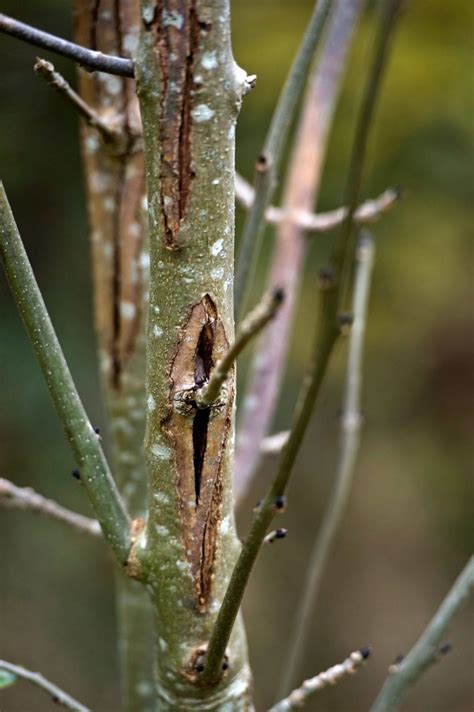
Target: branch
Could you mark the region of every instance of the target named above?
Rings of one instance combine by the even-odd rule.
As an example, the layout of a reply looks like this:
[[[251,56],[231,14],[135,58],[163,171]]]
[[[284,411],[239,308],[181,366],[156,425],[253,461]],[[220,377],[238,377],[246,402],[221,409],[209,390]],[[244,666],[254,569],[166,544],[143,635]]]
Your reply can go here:
[[[255,176],[255,199],[245,222],[242,235],[236,278],[235,293],[236,313],[241,316],[245,310],[245,305],[249,288],[254,282],[253,278],[258,257],[265,219],[265,212],[272,198],[279,172],[282,155],[296,109],[307,75],[308,71],[321,37],[333,0],[320,0],[316,5],[276,106],[263,148],[257,162]]]
[[[0,505],[23,509],[28,509],[67,524],[78,531],[97,537],[102,537],[102,532],[98,521],[79,514],[65,508],[53,500],[44,497],[30,488],[22,488],[18,487],[8,480],[0,477]]]
[[[294,317],[308,243],[301,224],[293,222],[289,215],[308,214],[317,200],[331,128],[352,35],[362,6],[361,0],[337,0],[318,61],[313,67],[308,83],[285,187],[282,214],[286,218],[279,226],[269,282],[283,287],[287,296],[284,307],[267,332],[265,342],[261,340],[257,347],[242,407],[240,426],[237,441],[234,491],[237,502],[242,499],[257,468],[261,456],[260,445],[269,430],[276,406],[290,341],[290,330],[294,322]]]
[[[49,694],[54,702],[76,712],[91,712],[90,710],[61,689],[52,683],[39,673],[30,671],[23,667],[15,665],[4,660],[0,660],[0,670],[4,670],[39,687]]]
[[[199,408],[207,408],[217,400],[222,386],[236,360],[249,341],[257,335],[276,314],[283,302],[284,294],[282,290],[276,289],[271,293],[266,295],[256,307],[247,315],[238,328],[234,343],[212,371],[210,379],[206,385],[196,392],[195,399]]]
[[[97,51],[91,50],[43,31],[21,22],[0,12],[0,32],[17,38],[28,43],[48,50],[71,59],[89,71],[99,71],[120,76],[133,77],[134,73],[133,60],[107,55]]]
[[[73,381],[24,248],[2,184],[0,182],[0,253],[8,281],[51,395],[82,474],[82,479],[92,505],[107,540],[121,564],[126,563],[130,546],[130,521],[115,485],[97,435],[89,421]]]
[[[221,667],[227,645],[250,575],[268,528],[278,509],[276,505],[285,492],[325,374],[333,348],[344,322],[339,313],[339,306],[344,285],[338,265],[338,258],[348,262],[353,255],[351,242],[345,240],[342,253],[340,243],[336,243],[331,260],[331,269],[322,271],[320,278],[320,313],[312,356],[300,392],[288,441],[283,451],[276,475],[262,504],[256,511],[247,537],[235,566],[209,641],[202,679],[208,685],[218,679],[222,673]],[[361,116],[372,116],[373,111],[367,111],[367,104],[373,107],[381,79],[381,58],[386,59],[386,52],[381,52],[381,46],[388,43],[392,26],[400,0],[389,0],[389,6],[379,27],[377,47],[369,73],[369,84],[371,91],[366,95],[362,105]],[[364,137],[363,146],[353,148],[361,164],[365,155],[367,125],[364,120]]]
[[[298,225],[307,235],[325,233],[335,229],[342,223],[347,216],[347,207],[341,207],[334,210],[321,213],[312,213],[301,210],[291,213],[286,212],[284,208],[271,205],[266,209],[265,218],[268,223],[277,225],[286,220],[290,220]],[[354,216],[354,222],[358,225],[375,222],[386,212],[392,208],[401,196],[400,190],[393,188],[388,188],[376,198],[365,201],[356,209]],[[253,205],[255,193],[253,188],[241,175],[236,174],[235,180],[236,198],[243,208],[249,209]]]
[[[320,316],[311,360],[301,388],[288,440],[283,451],[277,472],[265,498],[256,509],[250,529],[234,569],[211,636],[206,656],[204,670],[202,674],[203,682],[208,684],[216,681],[221,673],[221,667],[227,645],[252,569],[265,538],[267,530],[277,512],[281,510],[281,504],[296,458],[310,419],[335,342],[339,333],[338,325],[334,315],[335,296],[330,279],[324,274],[320,281]]]
[[[99,130],[106,141],[114,140],[118,132],[109,123],[104,120],[84,101],[80,95],[75,92],[63,76],[57,71],[52,63],[44,59],[38,57],[34,67],[34,71],[71,103],[74,107],[89,125]]]
[[[313,547],[308,564],[300,602],[296,609],[296,621],[292,631],[285,663],[285,669],[281,679],[279,696],[283,696],[291,686],[298,671],[314,615],[315,606],[326,564],[338,532],[350,492],[355,462],[359,446],[361,421],[360,409],[363,346],[370,282],[374,259],[374,242],[366,235],[359,245],[356,258],[357,262],[356,278],[354,286],[353,309],[354,318],[350,334],[349,349],[341,422],[341,431],[339,453],[334,482],[329,502]]]
[[[341,663],[333,666],[325,671],[312,678],[305,680],[300,687],[292,691],[290,695],[273,706],[268,712],[289,712],[303,706],[309,697],[316,692],[328,686],[332,686],[336,684],[345,676],[354,674],[360,666],[364,664],[370,654],[370,648],[365,648],[351,653],[349,657]]]
[[[397,665],[392,667],[392,671],[372,707],[370,712],[395,712],[408,690],[439,657],[440,653],[439,647],[445,633],[452,619],[474,590],[474,557],[471,557],[462,571],[431,621],[408,655]]]
[[[341,292],[341,306],[350,287],[352,279],[353,260],[355,249],[355,234],[353,220],[359,198],[369,134],[372,125],[377,101],[380,91],[381,83],[388,60],[393,33],[403,0],[388,0],[382,5],[381,17],[376,39],[371,67],[367,80],[361,103],[346,183],[344,202],[347,206],[347,213],[336,243],[331,262],[331,266],[338,280],[344,283]]]

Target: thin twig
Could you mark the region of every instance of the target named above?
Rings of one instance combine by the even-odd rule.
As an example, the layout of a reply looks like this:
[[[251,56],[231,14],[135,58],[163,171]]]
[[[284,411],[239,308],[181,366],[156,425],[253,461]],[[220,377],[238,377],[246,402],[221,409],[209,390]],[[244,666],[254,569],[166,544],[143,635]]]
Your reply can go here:
[[[90,709],[83,705],[71,696],[45,678],[41,673],[33,672],[21,666],[16,665],[4,660],[0,660],[0,670],[4,670],[39,687],[49,694],[54,702],[76,712],[91,712]]]
[[[370,648],[364,648],[360,650],[352,652],[348,658],[341,663],[333,666],[323,672],[312,678],[305,680],[300,687],[292,691],[290,695],[273,706],[268,712],[287,712],[298,709],[303,706],[309,697],[316,692],[323,689],[328,686],[332,686],[336,684],[345,676],[354,674],[361,665],[366,661],[370,654]]]
[[[252,570],[268,528],[277,511],[276,501],[284,495],[324,377],[334,345],[340,332],[341,324],[339,313],[339,306],[344,285],[340,271],[333,267],[338,265],[337,257],[344,262],[353,257],[351,241],[344,241],[342,254],[339,243],[335,246],[331,260],[332,269],[322,271],[320,279],[320,313],[315,341],[310,362],[300,392],[288,441],[284,448],[275,477],[264,500],[254,513],[252,524],[234,569],[211,635],[206,655],[205,666],[202,676],[205,683],[209,684],[216,681],[222,673],[222,663],[229,638]],[[385,60],[387,53],[379,51],[382,39],[388,43],[396,13],[391,12],[388,26],[385,16],[380,25],[377,48],[369,73],[373,89],[365,98],[362,108],[362,114],[371,116],[373,112],[367,112],[366,102],[374,103],[382,74],[379,64]],[[390,4],[398,6],[399,0],[390,0]],[[366,152],[361,151],[360,159],[361,163]],[[364,150],[367,142],[364,134]],[[358,154],[360,149],[354,149]]]
[[[296,608],[296,618],[288,648],[289,653],[285,658],[285,666],[277,697],[282,697],[290,689],[298,672],[314,616],[315,607],[324,571],[344,514],[351,487],[355,462],[359,446],[361,422],[360,410],[363,346],[370,283],[375,251],[373,240],[366,234],[359,243],[356,259],[357,263],[353,302],[353,322],[350,334],[348,359],[341,420],[341,431],[338,460],[332,492],[308,562],[301,600]]]
[[[341,207],[330,211],[319,213],[313,213],[300,210],[289,214],[285,212],[284,208],[271,205],[266,209],[265,218],[268,223],[278,225],[286,219],[294,221],[308,236],[314,234],[327,233],[337,228],[343,222],[347,215],[347,207]],[[382,215],[393,207],[400,198],[401,192],[395,188],[389,188],[375,198],[366,200],[359,205],[354,215],[354,222],[358,225],[376,222]],[[254,201],[255,192],[252,186],[240,174],[236,174],[235,181],[236,199],[242,207],[249,209]]]
[[[344,302],[350,292],[356,239],[353,218],[358,204],[367,150],[367,144],[382,80],[386,67],[389,55],[393,33],[403,0],[387,0],[382,6],[380,23],[375,42],[374,54],[362,99],[355,134],[346,183],[344,204],[347,205],[347,215],[341,227],[332,257],[331,266],[338,279],[344,283],[342,287],[340,308],[344,307]]]
[[[244,224],[235,283],[235,296],[236,312],[240,319],[245,312],[248,292],[253,282],[253,276],[258,257],[265,219],[265,212],[271,201],[278,175],[283,151],[299,99],[306,80],[307,74],[323,31],[333,0],[320,0],[316,5],[276,106],[263,148],[256,165],[255,180],[255,199]]]
[[[130,544],[130,521],[111,474],[97,435],[87,416],[77,391],[56,335],[23,245],[2,183],[0,183],[0,253],[8,281],[54,403],[81,472],[81,478],[101,527],[120,564],[124,564],[127,560]]]
[[[99,130],[106,141],[112,140],[117,135],[117,131],[107,122],[103,119],[84,101],[80,95],[75,92],[63,76],[57,71],[52,63],[42,58],[37,57],[34,67],[34,71],[71,103],[89,125]]]
[[[71,59],[89,71],[99,71],[120,76],[134,77],[134,66],[132,60],[104,54],[97,51],[91,50],[43,31],[21,22],[0,12],[0,32],[17,38],[28,43],[48,50]]]
[[[199,408],[207,408],[217,400],[222,386],[238,357],[249,341],[257,335],[276,314],[283,302],[284,294],[281,289],[276,289],[264,296],[260,303],[247,315],[238,328],[234,343],[224,355],[212,371],[208,383],[195,393],[195,400]]]
[[[372,707],[370,712],[394,712],[399,706],[403,698],[411,686],[415,684],[428,668],[440,658],[440,646],[446,631],[454,616],[474,591],[474,557],[471,557],[450,590],[432,619],[409,653],[395,666],[391,667],[391,672]]]
[[[78,531],[97,537],[102,537],[102,531],[98,521],[84,516],[67,509],[53,500],[48,499],[29,488],[20,488],[10,481],[0,477],[0,505],[22,509],[27,509],[57,520],[67,524]]]
[[[243,399],[237,439],[234,491],[237,503],[242,500],[256,471],[261,455],[260,445],[270,428],[277,402],[290,342],[290,330],[294,322],[294,316],[308,244],[302,225],[293,221],[290,216],[310,211],[317,200],[330,132],[351,39],[362,5],[361,0],[337,0],[330,21],[318,61],[313,67],[309,79],[284,193],[283,212],[285,219],[279,226],[269,282],[282,285],[287,295],[284,307],[267,331],[265,341],[259,340],[251,367],[246,393]]]

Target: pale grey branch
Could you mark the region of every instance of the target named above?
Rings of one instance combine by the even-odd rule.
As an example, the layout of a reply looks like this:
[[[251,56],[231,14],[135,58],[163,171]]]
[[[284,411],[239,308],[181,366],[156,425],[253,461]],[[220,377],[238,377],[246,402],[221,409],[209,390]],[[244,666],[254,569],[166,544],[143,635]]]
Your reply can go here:
[[[30,488],[18,487],[8,480],[0,477],[0,505],[14,508],[30,510],[56,520],[60,521],[81,532],[97,537],[102,537],[102,531],[98,521],[84,516],[74,512],[62,506],[53,500],[44,497]]]

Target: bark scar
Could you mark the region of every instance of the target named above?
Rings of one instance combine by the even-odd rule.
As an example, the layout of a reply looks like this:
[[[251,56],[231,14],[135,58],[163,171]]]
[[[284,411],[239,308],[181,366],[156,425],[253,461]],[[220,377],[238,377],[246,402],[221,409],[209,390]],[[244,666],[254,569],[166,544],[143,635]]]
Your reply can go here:
[[[175,250],[180,248],[178,237],[182,221],[185,217],[192,179],[194,175],[192,168],[191,123],[192,96],[194,83],[194,72],[199,40],[200,26],[196,8],[196,0],[161,0],[157,5],[158,11],[147,29],[156,33],[155,51],[160,68],[161,84],[161,109],[160,132],[161,154],[160,158],[161,210],[164,222],[165,245],[168,249]]]
[[[172,444],[178,477],[177,485],[181,511],[182,533],[186,554],[193,578],[197,610],[205,613],[210,599],[219,525],[221,518],[222,486],[222,470],[231,423],[233,396],[233,378],[228,379],[220,401],[207,409],[197,409],[194,399],[194,392],[208,381],[213,366],[229,346],[223,324],[213,300],[206,293],[199,303],[193,306],[183,327],[171,369],[171,385],[169,397],[169,414],[161,425]]]

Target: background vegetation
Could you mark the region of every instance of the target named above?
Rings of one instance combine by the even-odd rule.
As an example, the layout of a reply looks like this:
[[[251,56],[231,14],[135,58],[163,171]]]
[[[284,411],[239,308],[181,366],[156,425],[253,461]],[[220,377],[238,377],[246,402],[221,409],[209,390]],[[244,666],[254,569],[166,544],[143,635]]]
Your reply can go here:
[[[360,645],[372,644],[374,657],[364,672],[315,698],[307,709],[334,712],[366,711],[395,656],[408,650],[462,567],[472,545],[469,432],[474,422],[468,396],[473,349],[469,281],[469,202],[473,181],[468,156],[472,146],[472,35],[474,11],[470,0],[410,2],[401,21],[377,117],[364,196],[374,196],[390,184],[402,185],[406,198],[376,229],[378,248],[365,363],[365,430],[349,512],[325,581],[303,672],[309,675],[343,658]],[[75,114],[32,73],[33,49],[4,36],[0,42],[0,170],[30,256],[74,376],[93,421],[105,430],[94,357],[87,229]],[[117,708],[111,561],[102,545],[27,513],[0,511],[2,585],[0,589],[0,645],[3,656],[44,673],[98,711],[111,712]],[[285,521],[290,537],[263,552],[246,597],[245,608],[259,708],[271,703],[275,678],[285,663],[285,649],[307,557],[334,470],[343,351],[340,345],[323,398],[298,462]],[[69,475],[73,462],[4,279],[0,279],[1,346],[0,475],[33,487],[79,511],[89,513],[85,495]],[[258,75],[258,88],[246,98],[238,130],[238,169],[250,179],[273,105],[312,6],[309,0],[234,0],[234,51],[239,64]],[[469,660],[473,652],[468,629],[471,610],[460,614],[449,636],[454,651],[427,674],[405,703],[406,712],[466,712],[473,702]],[[340,203],[349,146],[373,28],[372,2],[357,37],[332,140],[319,209],[332,208]],[[316,238],[304,277],[303,299],[294,331],[290,367],[275,428],[286,427],[309,346],[307,336],[317,267],[327,254],[330,236]],[[3,0],[2,11],[63,36],[71,36],[69,4],[52,0]],[[49,700],[23,684],[2,693],[2,709],[11,712],[50,710]],[[241,513],[242,533],[275,463],[268,458]],[[260,272],[262,284],[273,238],[269,232]],[[73,65],[53,57],[59,70],[73,81]]]

